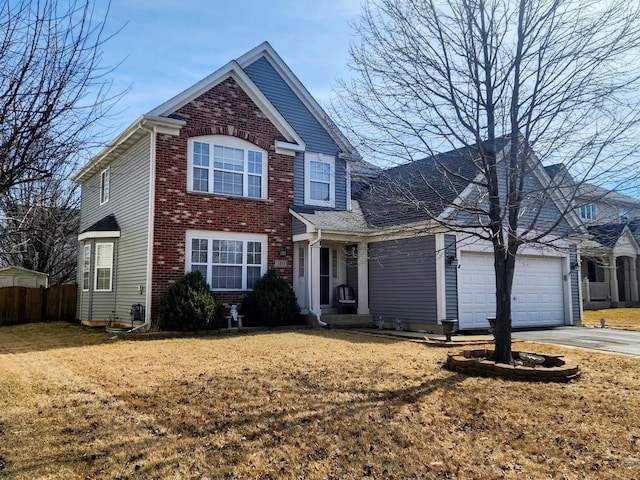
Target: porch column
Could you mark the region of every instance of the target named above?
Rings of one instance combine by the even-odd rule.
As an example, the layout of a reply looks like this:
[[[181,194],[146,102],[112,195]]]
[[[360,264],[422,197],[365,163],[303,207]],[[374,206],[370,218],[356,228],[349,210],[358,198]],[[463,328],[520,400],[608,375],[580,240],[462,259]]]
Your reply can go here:
[[[309,304],[309,309],[314,311],[319,314],[321,314],[320,303],[320,247],[321,249],[320,241],[309,247],[310,270],[309,275],[309,282],[310,288],[308,304]]]
[[[637,257],[633,257],[629,259],[629,272],[631,295],[631,302],[638,302],[640,298],[638,289],[637,268]]]
[[[357,266],[358,288],[358,304],[357,313],[360,315],[369,315],[368,284],[368,243],[360,242],[357,247]]]
[[[610,286],[610,293],[612,306],[617,307],[619,302],[619,295],[617,274],[616,261],[615,257],[612,253],[609,257]]]

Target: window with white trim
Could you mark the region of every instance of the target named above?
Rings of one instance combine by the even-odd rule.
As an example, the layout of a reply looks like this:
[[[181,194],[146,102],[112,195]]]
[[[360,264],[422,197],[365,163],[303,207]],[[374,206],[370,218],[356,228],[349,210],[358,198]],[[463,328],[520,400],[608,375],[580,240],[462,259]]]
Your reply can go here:
[[[298,276],[300,277],[304,277],[305,275],[305,255],[306,255],[305,251],[305,247],[299,247],[298,254]]]
[[[108,167],[101,172],[100,179],[100,203],[101,205],[109,201],[110,191],[110,167]]]
[[[267,235],[259,235],[223,232],[194,231],[187,231],[186,271],[200,271],[213,290],[221,291],[242,290],[251,290],[258,279],[266,273],[267,257]]]
[[[188,191],[253,198],[267,198],[267,152],[251,143],[234,137],[218,135],[190,138],[188,145]]]
[[[305,155],[305,204],[311,205],[331,207],[335,207],[335,157],[323,154],[306,152]]]
[[[580,210],[581,218],[585,220],[596,220],[596,206],[593,204],[585,204],[580,207]]]
[[[90,286],[90,273],[91,251],[91,244],[85,244],[83,250],[83,268],[82,291],[88,291]]]
[[[113,243],[96,243],[95,266],[95,281],[94,291],[112,291],[113,257]]]

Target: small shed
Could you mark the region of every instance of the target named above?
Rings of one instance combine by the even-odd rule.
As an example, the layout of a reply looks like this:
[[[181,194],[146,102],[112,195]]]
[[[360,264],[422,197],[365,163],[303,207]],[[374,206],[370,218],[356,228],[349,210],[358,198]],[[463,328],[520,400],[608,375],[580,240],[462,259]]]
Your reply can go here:
[[[17,266],[8,266],[10,267],[0,268],[0,287],[10,287],[15,286],[35,288],[44,287],[42,288],[47,288],[48,284],[48,274],[31,270]]]

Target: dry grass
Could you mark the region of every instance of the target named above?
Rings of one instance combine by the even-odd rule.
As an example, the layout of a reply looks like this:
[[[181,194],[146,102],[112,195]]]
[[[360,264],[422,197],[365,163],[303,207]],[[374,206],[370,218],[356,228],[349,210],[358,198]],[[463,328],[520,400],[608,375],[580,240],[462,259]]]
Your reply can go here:
[[[397,478],[516,479],[563,478],[640,479],[640,358],[529,344],[525,349],[553,354],[564,353],[582,366],[583,378],[571,384],[530,384],[461,376],[440,368],[447,351],[420,344],[340,331],[313,331],[293,333],[268,333],[243,336],[109,343],[106,336],[68,325],[43,324],[0,328],[0,455],[4,463],[0,478],[116,478],[125,479],[170,478],[305,479]]]
[[[600,319],[605,319],[605,323],[607,328],[627,330],[640,331],[640,308],[614,308],[616,309],[594,310],[585,310],[584,313],[583,325],[587,326],[600,327]]]

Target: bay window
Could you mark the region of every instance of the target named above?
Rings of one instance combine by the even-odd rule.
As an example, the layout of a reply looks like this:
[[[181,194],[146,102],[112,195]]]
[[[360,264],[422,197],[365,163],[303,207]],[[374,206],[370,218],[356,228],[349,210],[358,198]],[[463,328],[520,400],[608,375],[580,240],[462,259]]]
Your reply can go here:
[[[95,272],[95,291],[112,291],[113,253],[113,243],[96,243]]]

